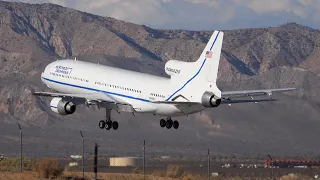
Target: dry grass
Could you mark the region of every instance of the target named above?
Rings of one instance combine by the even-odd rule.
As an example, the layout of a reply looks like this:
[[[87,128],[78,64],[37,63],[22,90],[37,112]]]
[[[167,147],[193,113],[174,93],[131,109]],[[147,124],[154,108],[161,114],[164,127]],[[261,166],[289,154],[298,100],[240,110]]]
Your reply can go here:
[[[182,167],[177,165],[169,165],[167,168],[167,175],[168,177],[177,178],[181,178],[185,173]]]
[[[21,173],[15,172],[0,172],[0,180],[23,180],[21,179],[35,180],[39,179],[38,176],[39,175],[35,172],[25,172]]]
[[[26,180],[24,179],[33,180],[39,180],[39,174],[36,172],[25,172],[21,173],[17,172],[0,172],[0,180]],[[134,174],[120,174],[98,173],[98,179],[103,180],[143,180],[143,176],[142,175]],[[81,172],[64,172],[64,174],[57,180],[74,179],[78,179],[80,180],[82,176]],[[178,180],[174,178],[160,177],[149,175],[147,177],[146,175],[146,180]],[[94,175],[93,173],[85,173],[85,179],[90,180],[88,179],[93,179]]]
[[[37,162],[36,166],[36,170],[39,174],[40,177],[52,179],[56,178],[61,177],[62,174],[64,170],[62,166],[60,165],[56,159],[52,159],[46,158],[48,159],[43,159],[38,162]]]
[[[298,174],[294,174],[296,175],[288,175],[280,177],[279,180],[309,180],[314,179],[314,178]]]
[[[98,173],[98,179],[105,180],[143,180],[143,175],[137,174],[132,174],[110,173]],[[162,177],[151,175],[146,175],[146,180],[178,180],[174,178]],[[67,177],[82,177],[81,173],[79,172],[66,172],[63,174]],[[93,173],[85,173],[86,177],[86,179],[93,179],[94,175]]]

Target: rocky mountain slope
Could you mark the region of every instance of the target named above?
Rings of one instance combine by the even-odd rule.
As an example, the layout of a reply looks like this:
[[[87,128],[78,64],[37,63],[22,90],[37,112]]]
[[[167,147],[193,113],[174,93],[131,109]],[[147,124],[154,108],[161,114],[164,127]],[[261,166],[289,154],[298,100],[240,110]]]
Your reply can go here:
[[[177,131],[168,131],[159,127],[158,122],[159,117],[140,115],[136,117],[127,114],[115,115],[121,125],[119,132],[105,132],[97,128],[97,121],[103,117],[103,112],[93,109],[84,109],[71,116],[65,117],[58,116],[50,111],[47,98],[36,98],[31,95],[31,90],[47,90],[40,82],[40,73],[48,63],[57,59],[69,57],[124,68],[164,76],[163,66],[169,59],[177,59],[185,61],[193,61],[197,59],[213,31],[160,30],[121,21],[108,17],[102,17],[51,4],[34,4],[12,3],[0,1],[0,144],[0,151],[17,153],[18,137],[15,124],[18,120],[30,132],[26,143],[29,148],[29,155],[48,153],[54,155],[63,155],[78,148],[74,141],[78,138],[78,130],[87,132],[91,145],[95,140],[105,145],[104,150],[117,151],[121,146],[124,152],[132,151],[136,153],[140,149],[138,144],[146,137],[153,143],[153,152],[176,153],[182,150],[187,154],[210,147],[217,153],[251,153],[262,154],[267,151],[280,154],[317,153],[320,146],[316,143],[320,125],[320,97],[318,92],[320,84],[320,64],[319,60],[320,50],[320,31],[293,23],[289,23],[278,27],[255,29],[226,30],[219,70],[219,86],[223,90],[293,87],[300,88],[295,92],[279,95],[282,101],[273,103],[224,106],[206,111],[201,115],[192,115],[181,120],[181,128]],[[46,148],[39,148],[39,153],[32,150],[32,146],[49,143]],[[108,143],[114,144],[111,148]]]

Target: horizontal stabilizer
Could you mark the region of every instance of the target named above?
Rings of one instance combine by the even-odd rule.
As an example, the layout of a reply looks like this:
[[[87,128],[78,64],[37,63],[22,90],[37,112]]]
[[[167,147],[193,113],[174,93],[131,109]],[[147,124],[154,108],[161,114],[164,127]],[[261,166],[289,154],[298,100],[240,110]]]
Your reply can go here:
[[[257,100],[250,99],[246,100],[222,100],[221,104],[228,104],[243,103],[249,103],[264,102],[272,101],[276,101],[279,99],[261,99]]]
[[[297,89],[295,88],[284,88],[280,89],[268,89],[256,90],[252,90],[234,91],[226,91],[222,92],[222,96],[225,100],[226,99],[233,97],[242,97],[257,96],[268,95],[272,95],[273,92],[280,92],[293,91]]]

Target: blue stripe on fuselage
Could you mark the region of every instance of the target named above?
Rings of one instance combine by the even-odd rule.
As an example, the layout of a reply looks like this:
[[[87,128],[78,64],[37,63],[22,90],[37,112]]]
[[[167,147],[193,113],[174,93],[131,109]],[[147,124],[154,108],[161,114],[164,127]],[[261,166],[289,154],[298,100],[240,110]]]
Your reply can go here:
[[[206,61],[206,58],[205,58],[202,64],[196,74],[187,81],[183,86],[173,93],[170,97],[165,100],[168,101],[174,96],[174,95],[180,91],[189,83],[200,73]],[[210,48],[210,52],[211,51],[220,33],[220,31],[218,31],[218,32],[213,43]]]
[[[50,82],[56,83],[59,84],[68,86],[78,88],[84,89],[97,92],[102,92],[112,95],[114,95],[127,98],[132,99],[138,100],[146,102],[150,102],[150,101],[145,99],[139,98],[134,97],[122,94],[112,92],[96,89],[83,86],[76,85],[63,82],[50,79],[42,77],[44,79]]]

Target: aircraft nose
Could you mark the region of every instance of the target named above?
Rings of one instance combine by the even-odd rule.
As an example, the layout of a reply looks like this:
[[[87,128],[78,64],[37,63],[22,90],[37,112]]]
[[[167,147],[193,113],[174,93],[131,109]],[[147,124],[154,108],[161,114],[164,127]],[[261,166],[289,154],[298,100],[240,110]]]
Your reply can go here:
[[[55,62],[52,62],[46,66],[44,70],[41,74],[41,79],[44,83],[45,78],[48,78],[48,74],[49,74],[51,70],[54,65]]]

